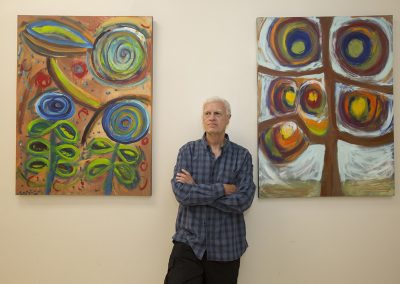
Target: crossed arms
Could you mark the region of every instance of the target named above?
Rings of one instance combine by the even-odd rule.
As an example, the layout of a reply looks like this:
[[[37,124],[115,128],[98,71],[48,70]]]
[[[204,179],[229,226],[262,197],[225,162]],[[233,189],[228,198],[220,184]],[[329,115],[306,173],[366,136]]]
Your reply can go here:
[[[173,190],[177,200],[182,206],[194,206],[203,205],[210,206],[222,211],[241,214],[250,207],[255,193],[255,186],[253,180],[253,169],[250,152],[247,152],[234,179],[234,183],[215,183],[205,184],[197,183],[189,169],[193,168],[191,165],[190,152],[184,146],[179,152],[176,167],[175,165],[174,176],[171,181]]]

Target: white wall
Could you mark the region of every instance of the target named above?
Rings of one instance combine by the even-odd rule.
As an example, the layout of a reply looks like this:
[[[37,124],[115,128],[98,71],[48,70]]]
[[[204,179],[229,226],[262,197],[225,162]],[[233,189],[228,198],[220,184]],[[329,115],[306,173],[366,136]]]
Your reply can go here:
[[[257,16],[317,16],[394,14],[394,50],[398,52],[400,4],[397,0],[337,0],[333,1],[311,0],[295,1],[249,0],[245,1],[189,0],[142,0],[85,1],[79,0],[13,0],[0,2],[1,24],[0,82],[2,87],[0,108],[1,134],[0,147],[2,164],[0,175],[0,284],[90,283],[147,284],[162,283],[170,250],[177,205],[170,188],[170,179],[178,148],[188,140],[198,138],[202,133],[200,122],[201,102],[210,95],[222,95],[232,102],[233,115],[229,131],[232,139],[248,148],[252,152],[257,176],[256,87],[256,37],[255,24]],[[153,196],[147,197],[15,196],[14,191],[15,181],[16,54],[17,14],[92,15],[150,15],[154,17],[154,39]],[[239,282],[246,284],[337,284],[400,284],[400,193],[392,198],[334,198],[254,200],[253,206],[246,214],[250,247],[242,259]],[[395,54],[395,93],[399,88],[398,71],[399,57]],[[396,115],[396,157],[399,157],[399,116]],[[395,100],[395,110],[399,110],[399,99]],[[400,190],[398,177],[395,186]]]

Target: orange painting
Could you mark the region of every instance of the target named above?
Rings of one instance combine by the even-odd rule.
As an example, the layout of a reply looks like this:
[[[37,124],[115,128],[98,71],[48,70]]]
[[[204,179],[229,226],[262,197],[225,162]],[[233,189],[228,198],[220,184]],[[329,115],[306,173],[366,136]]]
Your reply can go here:
[[[21,195],[119,195],[146,196],[151,195],[152,135],[152,17],[32,16],[25,15],[18,17],[17,119],[16,194]]]

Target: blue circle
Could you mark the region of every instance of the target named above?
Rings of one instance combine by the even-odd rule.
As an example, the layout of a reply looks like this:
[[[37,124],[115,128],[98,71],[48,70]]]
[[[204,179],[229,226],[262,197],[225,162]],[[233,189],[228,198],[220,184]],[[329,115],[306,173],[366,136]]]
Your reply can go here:
[[[364,33],[358,32],[353,32],[348,34],[343,38],[341,46],[341,50],[342,54],[349,64],[354,65],[361,65],[368,61],[370,57],[372,44],[370,38],[366,35]],[[348,52],[348,46],[352,40],[357,40],[361,41],[363,45],[363,49],[361,53],[356,57],[351,56]]]
[[[286,47],[290,56],[294,57],[295,58],[302,58],[306,56],[311,52],[312,48],[312,43],[309,35],[307,32],[300,30],[294,30],[287,35],[286,42]],[[304,51],[301,53],[294,53],[291,48],[295,42],[299,42],[299,41],[303,42],[304,46]]]
[[[55,121],[68,119],[74,115],[75,111],[74,104],[70,96],[63,93],[57,92],[46,92],[39,98],[35,105],[36,111],[39,115],[41,117],[47,120]]]
[[[102,120],[102,125],[104,130],[109,138],[116,142],[127,144],[137,142],[145,136],[149,130],[150,126],[150,122],[149,115],[145,107],[141,102],[134,100],[128,100],[126,101],[116,102],[111,104],[105,109]],[[141,123],[142,127],[138,128]]]

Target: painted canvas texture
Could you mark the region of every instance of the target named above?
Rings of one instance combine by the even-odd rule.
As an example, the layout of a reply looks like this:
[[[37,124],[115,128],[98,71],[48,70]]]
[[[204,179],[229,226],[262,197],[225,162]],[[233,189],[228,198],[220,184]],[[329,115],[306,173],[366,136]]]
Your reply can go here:
[[[151,134],[152,100],[152,17],[44,16],[25,15],[18,16],[17,59],[16,178],[16,195],[151,195],[152,138]]]
[[[393,84],[393,16],[358,16],[356,17],[325,17],[289,18],[273,17],[257,18],[258,122],[258,142],[259,198],[288,197],[344,196],[393,196],[395,191],[394,180]]]

